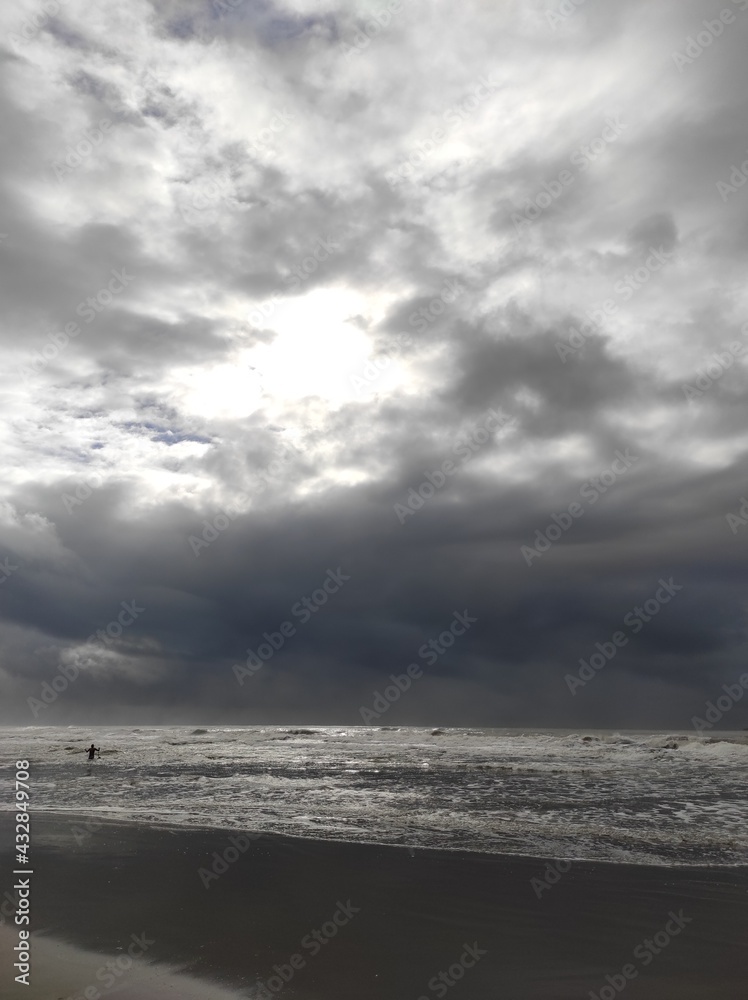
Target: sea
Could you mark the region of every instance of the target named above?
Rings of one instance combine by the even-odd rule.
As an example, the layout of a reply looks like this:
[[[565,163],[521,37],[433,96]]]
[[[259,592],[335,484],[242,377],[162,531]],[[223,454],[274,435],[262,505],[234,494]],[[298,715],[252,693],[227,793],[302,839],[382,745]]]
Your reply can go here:
[[[561,859],[674,866],[736,866],[748,864],[748,733],[690,733],[337,726],[189,726],[143,727],[0,727],[0,809],[13,811],[16,761],[30,761],[31,813],[42,811],[174,828],[207,828],[318,839]],[[83,749],[94,740],[101,757],[89,764]]]

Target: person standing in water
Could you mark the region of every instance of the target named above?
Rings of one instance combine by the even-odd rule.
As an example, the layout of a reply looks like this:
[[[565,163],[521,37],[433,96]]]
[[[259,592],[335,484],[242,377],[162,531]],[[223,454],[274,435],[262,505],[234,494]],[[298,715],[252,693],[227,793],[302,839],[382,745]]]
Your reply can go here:
[[[89,761],[93,761],[95,753],[100,752],[100,748],[96,748],[92,742],[90,748],[86,752],[88,753],[88,757]]]

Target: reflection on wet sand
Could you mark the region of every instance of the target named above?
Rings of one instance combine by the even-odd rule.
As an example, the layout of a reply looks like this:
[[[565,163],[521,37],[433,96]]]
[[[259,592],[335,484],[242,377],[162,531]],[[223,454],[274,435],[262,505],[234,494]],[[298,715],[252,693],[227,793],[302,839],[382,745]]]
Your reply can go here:
[[[118,952],[108,954],[85,950],[43,933],[33,934],[31,949],[31,979],[29,988],[17,984],[17,993],[9,992],[6,996],[21,995],[31,1000],[97,1000],[113,992],[119,1000],[171,1000],[175,997],[186,1000],[248,1000],[253,996],[252,992],[236,992],[222,988],[207,980],[186,975],[176,967],[149,961],[147,954],[149,937],[139,932],[132,935],[135,940]],[[19,941],[14,927],[0,927],[0,966],[5,980],[14,962],[13,947]]]

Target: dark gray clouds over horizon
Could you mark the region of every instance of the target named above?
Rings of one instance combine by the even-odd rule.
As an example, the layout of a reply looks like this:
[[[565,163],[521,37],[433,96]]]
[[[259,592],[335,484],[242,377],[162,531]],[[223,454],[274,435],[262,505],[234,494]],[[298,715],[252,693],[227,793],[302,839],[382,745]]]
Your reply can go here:
[[[424,673],[378,724],[684,727],[746,670],[746,523],[736,517],[747,494],[748,242],[748,1],[656,3],[554,3],[343,3],[339,0],[115,3],[68,0],[50,14],[30,0],[2,9],[0,231],[3,495],[0,504],[0,721],[7,723],[362,723],[359,711],[414,661]],[[286,620],[297,629],[259,670],[238,683],[233,670]],[[619,631],[627,640],[607,665],[572,695],[566,678]],[[478,619],[442,656],[419,657],[419,648],[449,627],[455,610]],[[349,579],[306,621],[291,609],[339,568]],[[626,616],[671,578],[681,589],[635,630]],[[75,680],[34,717],[27,703],[64,670]],[[529,548],[550,525],[558,540],[535,557]],[[739,729],[748,722],[742,701],[720,725]],[[144,610],[125,628],[111,622],[132,602]],[[432,490],[426,478],[447,463],[444,485]]]

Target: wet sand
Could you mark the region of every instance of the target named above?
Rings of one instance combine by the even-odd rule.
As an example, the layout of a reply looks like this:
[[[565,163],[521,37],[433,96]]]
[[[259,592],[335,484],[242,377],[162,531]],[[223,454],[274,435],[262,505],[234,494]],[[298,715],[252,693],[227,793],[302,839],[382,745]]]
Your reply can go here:
[[[414,1000],[448,996],[458,1000],[573,1000],[621,995],[636,1000],[736,1000],[745,996],[748,869],[676,869],[580,862],[546,880],[546,860],[265,837],[242,840],[233,848],[230,832],[171,830],[112,823],[86,828],[87,818],[36,814],[33,826],[34,857],[31,989],[14,983],[7,957],[17,934],[9,920],[0,930],[3,966],[0,996],[50,1000],[88,994],[142,1000],[153,997],[282,996],[299,1000]],[[10,815],[0,818],[4,890],[11,888]],[[120,967],[105,967],[119,955]]]

